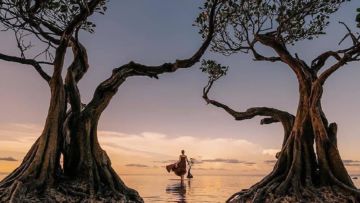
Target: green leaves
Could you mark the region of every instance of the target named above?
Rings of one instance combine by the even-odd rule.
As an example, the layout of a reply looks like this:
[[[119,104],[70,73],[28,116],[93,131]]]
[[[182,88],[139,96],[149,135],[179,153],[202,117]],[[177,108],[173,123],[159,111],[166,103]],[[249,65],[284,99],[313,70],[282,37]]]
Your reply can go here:
[[[87,4],[91,2],[91,0],[47,0],[42,6],[35,14],[36,17],[47,24],[51,25],[55,27],[60,30],[64,30],[74,18],[76,16],[82,11],[87,10]],[[31,2],[33,3],[29,5],[34,5],[34,2],[26,0],[1,0],[1,2],[6,1],[9,5],[13,5],[14,12],[23,12],[19,16],[26,14],[27,10],[29,7],[26,3]],[[81,29],[91,33],[94,32],[95,24],[87,20],[82,23]],[[109,0],[101,0],[97,7],[95,8],[95,12],[99,13],[104,14],[107,9],[106,4]]]
[[[213,60],[202,60],[202,63],[200,69],[202,72],[207,73],[210,80],[214,81],[220,78],[225,75],[226,75],[228,68],[227,66],[223,66],[215,61]]]
[[[216,35],[213,41],[212,50],[228,55],[242,50],[241,47],[248,47],[254,39],[256,35],[262,34],[271,35],[275,37],[286,44],[293,44],[299,41],[307,39],[313,39],[323,34],[325,29],[329,24],[329,19],[331,15],[338,10],[341,5],[348,0],[256,0],[227,0],[222,2],[222,6],[218,11],[216,17]],[[202,11],[198,17],[196,22],[200,29],[200,32],[203,36],[207,29],[205,23],[207,19],[206,13],[209,9],[209,5],[213,0],[207,0],[208,4],[205,4],[201,9]]]

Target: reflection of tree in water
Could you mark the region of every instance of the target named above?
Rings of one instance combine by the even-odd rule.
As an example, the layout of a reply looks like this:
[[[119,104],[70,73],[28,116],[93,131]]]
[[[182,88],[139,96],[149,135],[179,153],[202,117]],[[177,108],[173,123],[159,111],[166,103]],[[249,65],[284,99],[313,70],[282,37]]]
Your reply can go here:
[[[166,187],[166,192],[169,194],[173,195],[176,202],[181,203],[186,203],[186,200],[187,186],[190,190],[191,186],[190,179],[189,181],[188,179],[187,184],[184,182],[178,182],[170,184]]]

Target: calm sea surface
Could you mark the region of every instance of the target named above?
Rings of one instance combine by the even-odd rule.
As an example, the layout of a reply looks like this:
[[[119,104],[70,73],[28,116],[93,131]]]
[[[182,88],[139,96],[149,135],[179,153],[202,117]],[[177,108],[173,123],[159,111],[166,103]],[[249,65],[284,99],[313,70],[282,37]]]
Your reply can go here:
[[[212,203],[224,202],[233,194],[245,188],[247,188],[259,181],[264,177],[263,175],[259,176],[211,176],[199,175],[190,180],[186,180],[182,186],[180,180],[175,177],[177,176],[148,176],[122,175],[121,177],[129,187],[136,189],[144,199],[146,203],[149,202],[167,202],[190,203],[203,203],[207,202]],[[360,187],[360,179],[353,180],[357,187]]]
[[[215,203],[219,202],[224,203],[233,193],[238,192],[240,188],[247,188],[257,181],[261,179],[262,176],[197,176],[190,180],[185,180],[183,185],[176,176],[145,176],[123,175],[122,178],[128,186],[137,190],[146,202],[163,202],[196,203],[202,202],[203,203],[208,202]]]
[[[234,193],[239,191],[243,188],[247,188],[261,179],[264,176],[216,176],[198,175],[190,180],[185,180],[183,185],[181,184],[179,179],[175,176],[171,176],[165,175],[166,176],[154,175],[121,175],[121,177],[128,186],[137,190],[144,199],[146,203],[159,202],[197,203],[202,202],[216,203],[223,202]],[[354,182],[360,188],[360,179],[354,180]],[[0,181],[4,176],[5,175],[0,175]]]

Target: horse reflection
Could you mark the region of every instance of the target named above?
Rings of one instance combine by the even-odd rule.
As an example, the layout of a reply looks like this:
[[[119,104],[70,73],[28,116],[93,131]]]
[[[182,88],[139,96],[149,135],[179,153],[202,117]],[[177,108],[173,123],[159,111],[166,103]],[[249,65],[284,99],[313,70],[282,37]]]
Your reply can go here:
[[[175,202],[181,203],[185,203],[187,202],[186,200],[187,186],[190,190],[191,184],[189,179],[187,182],[187,184],[183,181],[172,184],[169,184],[166,188],[166,192],[169,194],[173,194],[171,195],[175,196]]]

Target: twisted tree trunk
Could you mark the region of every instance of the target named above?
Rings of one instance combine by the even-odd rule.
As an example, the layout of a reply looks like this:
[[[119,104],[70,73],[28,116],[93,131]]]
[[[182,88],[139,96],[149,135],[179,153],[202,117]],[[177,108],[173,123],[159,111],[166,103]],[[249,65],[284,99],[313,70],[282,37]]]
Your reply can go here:
[[[354,185],[343,163],[337,148],[336,135],[337,125],[334,123],[329,124],[322,110],[320,101],[322,93],[322,86],[316,79],[314,83],[306,82],[310,85],[300,85],[300,99],[296,116],[289,135],[284,137],[284,143],[281,150],[277,155],[278,159],[274,167],[272,172],[258,183],[248,189],[235,194],[230,197],[227,202],[279,202],[283,201],[298,202],[356,202],[360,201],[360,193]],[[314,148],[315,143],[316,153]]]
[[[118,201],[123,200],[137,202],[141,202],[143,201],[135,190],[128,188],[123,182],[112,167],[111,162],[107,154],[100,146],[97,135],[97,128],[99,117],[94,117],[90,114],[82,113],[78,116],[73,115],[73,113],[70,113],[64,125],[65,134],[63,147],[64,163],[64,175],[73,181],[76,180],[80,186],[76,188],[78,192],[90,195],[92,197],[97,197],[104,198],[108,201]]]
[[[81,193],[88,194],[92,197],[96,196],[111,201],[141,202],[143,201],[136,191],[127,187],[120,178],[112,167],[111,162],[107,154],[101,147],[98,140],[97,131],[98,122],[102,113],[108,105],[120,86],[125,80],[120,78],[120,81],[113,82],[113,77],[107,80],[98,86],[93,99],[88,105],[84,106],[79,102],[80,95],[76,90],[70,97],[71,109],[65,121],[63,130],[64,142],[63,146],[64,164],[64,175],[73,180],[77,180],[81,186],[77,186],[77,191]],[[67,87],[72,86],[68,74],[67,81]]]
[[[63,61],[66,50],[66,42],[63,42],[57,50],[56,55],[53,75],[49,82],[51,93],[50,106],[44,129],[41,135],[33,145],[23,160],[20,166],[4,179],[0,183],[0,198],[1,202],[19,202],[24,201],[28,198],[26,194],[30,191],[42,191],[54,185],[56,174],[60,172],[60,143],[61,136],[59,136],[64,119],[65,107],[65,92],[63,82],[61,77],[61,73],[63,65]]]
[[[0,202],[72,202],[91,201],[124,202],[144,202],[136,191],[125,186],[125,185],[113,169],[109,158],[104,150],[102,150],[97,139],[97,126],[100,115],[89,114],[88,111],[82,111],[82,107],[79,91],[77,87],[77,83],[86,72],[88,68],[86,51],[84,47],[74,39],[64,39],[57,49],[54,65],[54,72],[49,81],[51,93],[50,105],[48,114],[43,132],[28,152],[20,166],[8,176],[0,182]],[[74,55],[74,60],[68,69],[68,73],[64,83],[61,75],[65,53],[68,45],[72,46]],[[64,159],[63,169],[60,163],[60,158],[62,152]],[[70,112],[66,113],[66,108],[68,102],[71,106]]]

